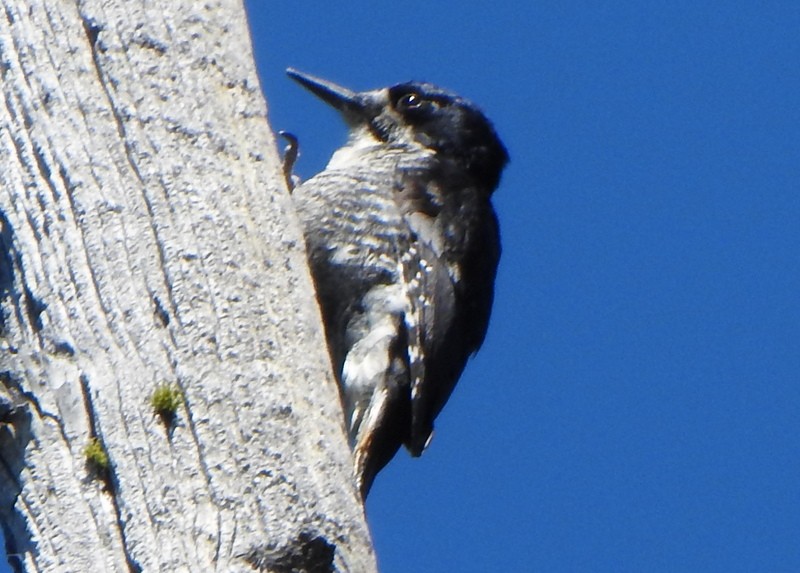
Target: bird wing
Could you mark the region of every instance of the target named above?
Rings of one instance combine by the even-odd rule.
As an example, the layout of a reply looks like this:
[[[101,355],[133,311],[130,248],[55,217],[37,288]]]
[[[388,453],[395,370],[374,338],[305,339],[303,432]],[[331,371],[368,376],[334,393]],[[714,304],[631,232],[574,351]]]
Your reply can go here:
[[[404,314],[404,321],[408,337],[411,410],[410,432],[405,444],[412,455],[417,456],[426,448],[432,434],[433,408],[440,383],[450,383],[431,376],[429,364],[437,362],[437,357],[430,355],[439,351],[431,342],[444,340],[453,318],[455,300],[454,285],[441,256],[444,247],[441,235],[435,226],[435,219],[440,207],[436,198],[438,194],[427,174],[427,170],[416,170],[407,168],[400,171],[396,189],[396,199],[408,230],[407,237],[408,244],[400,246],[400,267],[407,289],[407,308]]]

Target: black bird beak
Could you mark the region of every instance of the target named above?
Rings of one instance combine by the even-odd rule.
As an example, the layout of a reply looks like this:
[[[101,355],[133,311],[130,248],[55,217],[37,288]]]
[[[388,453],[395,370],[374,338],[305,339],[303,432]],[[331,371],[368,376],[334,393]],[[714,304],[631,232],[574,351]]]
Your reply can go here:
[[[368,110],[368,103],[362,95],[323,79],[299,71],[292,68],[287,68],[287,75],[294,80],[340,112],[348,123],[358,123],[369,119],[372,114]]]

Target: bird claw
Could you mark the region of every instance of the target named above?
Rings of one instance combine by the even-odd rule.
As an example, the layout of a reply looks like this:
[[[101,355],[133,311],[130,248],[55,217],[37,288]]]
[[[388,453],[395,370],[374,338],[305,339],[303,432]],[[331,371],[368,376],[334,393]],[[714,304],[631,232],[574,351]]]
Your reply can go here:
[[[286,140],[287,144],[283,151],[283,171],[287,186],[290,193],[292,192],[299,182],[299,177],[293,174],[293,169],[299,155],[299,145],[298,138],[293,134],[285,130],[281,130],[277,133]]]

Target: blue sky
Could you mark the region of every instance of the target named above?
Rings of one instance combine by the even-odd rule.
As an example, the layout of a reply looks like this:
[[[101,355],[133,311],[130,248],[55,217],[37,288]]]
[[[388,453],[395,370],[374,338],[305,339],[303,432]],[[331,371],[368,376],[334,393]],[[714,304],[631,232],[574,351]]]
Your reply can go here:
[[[495,198],[505,242],[494,314],[486,345],[467,370],[438,423],[433,445],[419,461],[401,453],[377,480],[367,506],[382,572],[589,571],[800,571],[800,19],[800,2],[424,2],[268,3],[248,2],[260,70],[274,129],[290,129],[301,138],[300,174],[307,177],[322,169],[331,152],[345,140],[345,130],[334,113],[282,76],[287,64],[357,89],[370,89],[414,78],[444,85],[478,102],[494,121],[513,158]]]
[[[345,140],[345,129],[334,113],[283,75],[289,65],[359,90],[420,78],[453,89],[480,104],[493,121],[513,157],[496,197],[504,243],[495,308],[487,342],[466,372],[438,423],[432,447],[417,461],[402,453],[376,480],[367,508],[382,572],[549,572],[800,571],[800,78],[800,4],[796,2],[519,2],[429,1],[272,2],[248,0],[255,47],[273,128],[291,130],[301,138],[300,175],[307,177],[322,169],[333,150]]]
[[[495,199],[505,238],[496,305],[487,344],[467,371],[439,422],[432,448],[418,461],[401,454],[377,481],[367,507],[383,572],[584,571],[800,571],[800,259],[800,32],[800,3],[594,2],[550,3],[420,2],[279,3],[270,7],[251,1],[251,23],[273,128],[293,130],[302,139],[301,175],[318,172],[346,134],[335,115],[282,77],[282,68],[291,65],[361,90],[415,78],[448,86],[481,104],[508,145],[513,160]]]

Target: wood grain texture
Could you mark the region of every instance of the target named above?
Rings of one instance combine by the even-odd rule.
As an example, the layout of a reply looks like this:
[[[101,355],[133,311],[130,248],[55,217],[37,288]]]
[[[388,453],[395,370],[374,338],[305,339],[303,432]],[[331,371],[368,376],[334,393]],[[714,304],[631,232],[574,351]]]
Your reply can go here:
[[[0,24],[0,514],[10,549],[9,563],[26,571],[289,571],[295,569],[366,572],[376,570],[370,539],[354,483],[338,393],[332,376],[297,221],[287,195],[254,66],[243,6],[238,1],[4,0]],[[179,386],[185,399],[169,429],[148,404],[154,388],[163,383]],[[103,443],[112,465],[105,476],[87,466],[83,450],[93,437]]]

